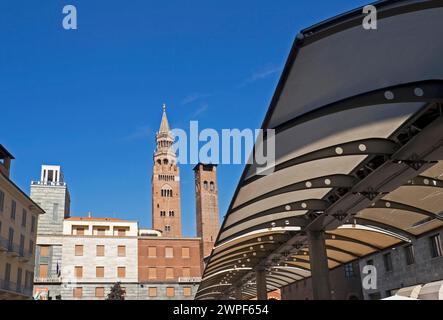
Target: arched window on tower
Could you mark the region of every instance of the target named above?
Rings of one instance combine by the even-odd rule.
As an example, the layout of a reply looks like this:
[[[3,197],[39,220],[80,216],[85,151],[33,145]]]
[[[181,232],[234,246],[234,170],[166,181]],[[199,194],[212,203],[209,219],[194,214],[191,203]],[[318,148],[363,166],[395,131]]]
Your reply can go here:
[[[209,182],[205,181],[203,183],[204,190],[207,190],[208,188],[208,183]]]
[[[171,197],[173,196],[173,192],[171,186],[170,186],[166,184],[162,186],[161,192],[161,196],[164,197]]]
[[[212,180],[210,183],[210,191],[213,192],[214,190],[214,183]]]
[[[164,165],[167,165],[168,163],[168,159],[164,159],[163,162]]]

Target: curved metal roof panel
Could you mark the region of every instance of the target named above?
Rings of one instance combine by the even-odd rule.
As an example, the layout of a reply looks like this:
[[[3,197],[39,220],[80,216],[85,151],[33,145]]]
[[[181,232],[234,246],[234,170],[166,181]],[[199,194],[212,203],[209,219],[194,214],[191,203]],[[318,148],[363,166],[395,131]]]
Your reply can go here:
[[[333,268],[366,255],[403,242],[443,225],[442,205],[443,169],[443,114],[443,42],[438,40],[443,39],[443,2],[435,0],[378,1],[378,30],[365,30],[362,26],[362,10],[358,9],[303,30],[297,37],[261,128],[275,130],[275,165],[263,175],[258,174],[260,167],[256,162],[246,166],[229,207],[212,253],[208,261],[196,298],[232,298],[239,289],[243,298],[252,298],[255,292],[254,273],[257,268],[266,270],[268,290],[279,288],[310,275],[309,251],[305,232],[314,228],[326,229],[326,247],[329,268]],[[258,140],[255,147],[261,149]]]

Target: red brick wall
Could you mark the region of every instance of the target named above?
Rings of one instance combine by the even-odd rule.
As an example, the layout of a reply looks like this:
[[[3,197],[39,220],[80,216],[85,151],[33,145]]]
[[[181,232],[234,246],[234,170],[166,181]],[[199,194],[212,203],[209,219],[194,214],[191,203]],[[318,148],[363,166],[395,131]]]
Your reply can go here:
[[[139,278],[139,282],[177,281],[179,277],[182,277],[183,267],[190,268],[190,277],[201,277],[201,270],[200,265],[201,261],[199,244],[201,240],[197,239],[192,239],[180,238],[176,239],[166,238],[147,238],[139,238],[138,243],[138,256]],[[150,267],[155,267],[157,270],[157,278],[154,280],[148,278],[148,271]],[[166,279],[166,268],[170,267],[174,268],[174,279]],[[157,255],[155,258],[148,257],[148,247],[156,247]],[[173,247],[173,258],[165,258],[165,247]],[[190,258],[182,258],[182,247],[188,247],[190,252]]]

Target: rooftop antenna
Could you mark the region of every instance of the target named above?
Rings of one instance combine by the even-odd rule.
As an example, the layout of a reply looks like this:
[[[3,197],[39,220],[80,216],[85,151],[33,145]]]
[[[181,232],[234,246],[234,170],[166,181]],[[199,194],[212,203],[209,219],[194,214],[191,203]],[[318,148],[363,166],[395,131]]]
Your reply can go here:
[[[88,218],[91,218],[92,216],[91,211],[89,211],[88,214]]]

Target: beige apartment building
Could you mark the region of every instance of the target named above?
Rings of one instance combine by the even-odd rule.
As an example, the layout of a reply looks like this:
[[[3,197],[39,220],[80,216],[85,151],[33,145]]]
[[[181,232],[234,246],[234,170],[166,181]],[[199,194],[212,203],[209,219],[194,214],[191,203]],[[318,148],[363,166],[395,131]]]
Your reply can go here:
[[[32,299],[35,247],[37,230],[38,216],[45,212],[23,192],[10,178],[11,161],[15,158],[0,144],[0,299]]]

